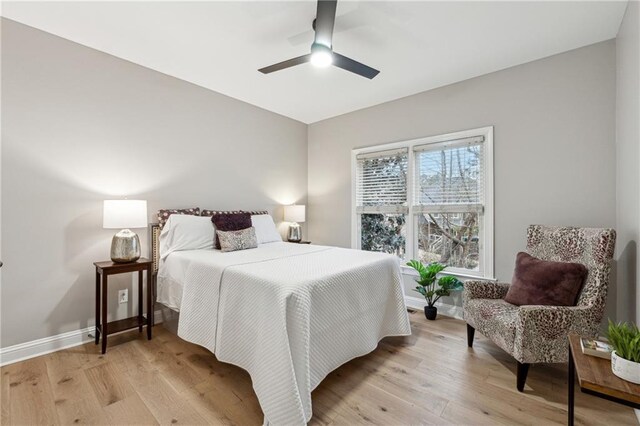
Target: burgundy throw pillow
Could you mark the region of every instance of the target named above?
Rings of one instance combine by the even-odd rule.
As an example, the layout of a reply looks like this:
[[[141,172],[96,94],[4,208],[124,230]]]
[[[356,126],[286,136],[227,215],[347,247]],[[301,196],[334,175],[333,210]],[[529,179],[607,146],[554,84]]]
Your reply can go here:
[[[215,226],[217,231],[237,231],[252,227],[251,214],[243,212],[234,212],[232,213],[224,212],[214,213],[211,220]],[[215,243],[215,247],[220,250],[221,248],[219,239],[216,232]]]
[[[517,256],[515,269],[511,284],[504,300],[509,303],[520,306],[529,305],[575,306],[588,271],[584,265],[576,263],[545,261],[534,257],[524,252],[519,252]]]

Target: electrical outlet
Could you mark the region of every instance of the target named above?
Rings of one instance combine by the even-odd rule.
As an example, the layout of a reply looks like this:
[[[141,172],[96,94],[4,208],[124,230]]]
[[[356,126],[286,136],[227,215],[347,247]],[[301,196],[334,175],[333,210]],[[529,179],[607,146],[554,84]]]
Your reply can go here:
[[[123,304],[128,302],[128,289],[118,290],[118,296],[119,304]]]

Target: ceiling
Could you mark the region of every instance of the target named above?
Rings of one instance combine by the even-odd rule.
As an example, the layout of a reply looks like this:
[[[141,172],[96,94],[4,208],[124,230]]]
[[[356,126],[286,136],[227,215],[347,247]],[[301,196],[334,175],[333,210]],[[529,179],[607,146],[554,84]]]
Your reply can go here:
[[[311,23],[315,15],[316,3],[307,1],[285,2],[148,2],[3,2],[2,15],[14,20],[306,123],[310,123],[488,73],[615,37],[626,7],[626,1],[522,2],[465,2],[339,1],[333,45],[336,51],[382,71],[375,79],[369,80],[337,68],[319,69],[307,64],[267,75],[260,74],[257,69],[273,63],[308,53],[313,37]]]

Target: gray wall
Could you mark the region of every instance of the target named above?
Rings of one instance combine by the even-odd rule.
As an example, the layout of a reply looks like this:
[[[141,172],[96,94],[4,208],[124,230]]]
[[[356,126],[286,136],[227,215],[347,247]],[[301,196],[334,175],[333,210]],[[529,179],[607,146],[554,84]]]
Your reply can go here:
[[[599,227],[615,227],[615,42],[611,40],[401,99],[313,124],[309,128],[309,238],[315,242],[346,247],[350,245],[351,226],[350,151],[354,148],[441,134],[491,125],[495,126],[495,271],[499,280],[511,280],[516,253],[524,248],[526,227],[531,223]]]
[[[2,20],[2,254],[1,319],[2,347],[83,328],[94,324],[94,261],[108,259],[110,240],[115,230],[102,230],[102,199],[125,197],[148,199],[150,219],[156,209],[193,206],[215,209],[268,208],[281,219],[280,205],[295,202],[306,203],[307,177],[307,125],[8,20]],[[115,303],[118,287],[131,287],[130,277],[113,279],[111,316],[131,315],[132,309]],[[137,230],[146,247],[148,232]],[[130,288],[130,307],[135,302]]]
[[[638,245],[640,234],[640,165],[640,82],[640,39],[639,24],[640,9],[638,1],[631,1],[628,5],[616,42],[617,74],[616,116],[617,186],[617,224],[618,238],[616,250],[617,267],[617,282],[618,320],[634,320],[640,324],[640,291],[638,291],[638,265],[640,265],[640,252]]]
[[[107,258],[112,231],[100,228],[102,199],[125,197],[148,199],[150,218],[159,207],[268,208],[280,219],[280,204],[308,202],[308,237],[317,243],[350,246],[350,150],[360,147],[491,125],[495,126],[496,277],[510,280],[515,253],[524,247],[524,230],[529,223],[589,226],[617,226],[620,235],[617,256],[620,289],[613,288],[609,315],[618,300],[621,315],[639,315],[629,297],[639,300],[634,285],[638,260],[638,119],[638,5],[631,4],[618,39],[617,127],[615,118],[616,96],[616,44],[612,40],[320,122],[309,126],[5,19],[2,23],[2,80],[1,225],[3,233],[0,248],[4,263],[0,290],[2,347],[93,325],[93,261]],[[113,304],[109,309],[114,318],[134,313],[135,299],[131,293],[129,306]],[[131,287],[130,278],[114,279],[112,303],[118,288]],[[145,247],[147,230],[138,230]]]

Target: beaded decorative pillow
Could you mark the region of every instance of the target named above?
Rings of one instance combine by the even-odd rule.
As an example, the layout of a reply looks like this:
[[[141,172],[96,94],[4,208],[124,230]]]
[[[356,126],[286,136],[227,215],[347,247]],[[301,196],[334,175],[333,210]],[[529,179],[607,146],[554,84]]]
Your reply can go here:
[[[221,252],[229,252],[254,248],[258,246],[255,228],[251,227],[245,229],[233,231],[216,231],[217,236],[221,247]]]

